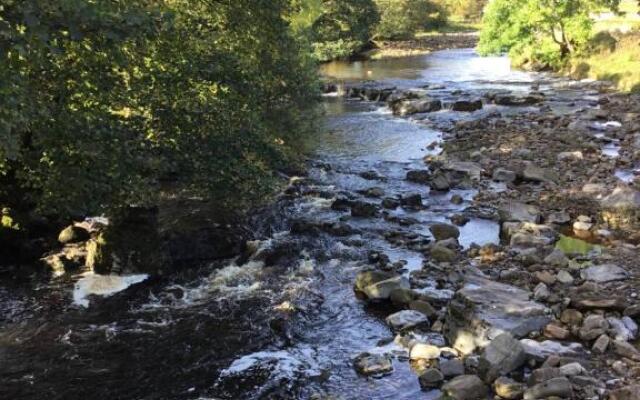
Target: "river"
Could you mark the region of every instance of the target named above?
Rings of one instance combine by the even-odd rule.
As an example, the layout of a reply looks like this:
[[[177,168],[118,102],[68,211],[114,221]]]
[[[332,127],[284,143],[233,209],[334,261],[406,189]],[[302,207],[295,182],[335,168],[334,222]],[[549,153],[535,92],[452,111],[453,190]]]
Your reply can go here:
[[[535,107],[507,108],[491,105],[471,114],[444,110],[422,119],[398,118],[383,103],[363,102],[330,95],[323,99],[323,125],[311,145],[315,149],[307,178],[292,182],[302,193],[280,202],[285,219],[274,227],[272,235],[255,244],[259,254],[285,254],[273,260],[258,256],[239,266],[233,261],[181,272],[169,278],[149,278],[112,297],[80,297],[85,304],[73,304],[72,288],[78,277],[57,277],[34,286],[23,283],[1,288],[0,369],[0,398],[13,399],[356,399],[430,399],[438,394],[422,391],[406,357],[406,351],[396,344],[384,318],[391,310],[371,307],[357,298],[352,288],[356,273],[366,267],[371,250],[386,254],[406,274],[423,268],[423,255],[388,239],[393,231],[406,240],[417,242],[430,240],[429,223],[444,221],[468,207],[476,191],[460,189],[445,193],[429,193],[429,188],[404,180],[408,170],[424,168],[423,157],[437,154],[443,135],[441,128],[496,112],[511,113],[535,111]],[[430,94],[446,102],[463,96],[478,97],[487,91],[529,92],[533,85],[549,94],[549,104],[560,112],[572,112],[593,101],[589,92],[547,75],[513,71],[505,57],[482,58],[467,49],[436,52],[430,55],[375,62],[325,64],[322,74],[347,82],[370,79],[401,88],[428,88]],[[335,199],[344,196],[380,203],[380,198],[366,198],[374,187],[386,197],[420,193],[425,205],[418,210],[389,210],[385,218],[353,218],[330,207]],[[353,358],[362,352],[394,354],[394,373],[378,379],[361,377],[353,369]],[[474,218],[461,229],[461,245],[497,243],[499,227],[494,221]],[[291,233],[288,229],[299,220],[346,222],[354,230],[341,235]],[[446,298],[452,294],[429,280],[421,290]],[[462,204],[452,204],[454,194],[462,197]]]

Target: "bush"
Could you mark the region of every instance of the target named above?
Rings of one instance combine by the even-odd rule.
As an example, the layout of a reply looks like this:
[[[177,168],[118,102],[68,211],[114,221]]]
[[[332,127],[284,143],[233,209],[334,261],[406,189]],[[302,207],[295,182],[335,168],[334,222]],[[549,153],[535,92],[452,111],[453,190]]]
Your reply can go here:
[[[385,39],[410,39],[414,37],[415,33],[423,29],[431,29],[441,27],[446,21],[446,14],[443,8],[439,7],[429,0],[375,0],[381,15],[381,19],[379,24],[376,29],[376,36]]]
[[[288,22],[293,10],[288,0],[238,0],[231,2],[120,0],[90,2],[79,0],[4,0],[0,6],[0,111],[0,175],[2,182],[1,204],[38,207],[42,211],[67,215],[108,213],[123,206],[155,204],[163,187],[238,207],[273,190],[273,171],[295,160],[305,123],[307,110],[313,105],[316,83],[313,66],[302,44],[292,34]]]

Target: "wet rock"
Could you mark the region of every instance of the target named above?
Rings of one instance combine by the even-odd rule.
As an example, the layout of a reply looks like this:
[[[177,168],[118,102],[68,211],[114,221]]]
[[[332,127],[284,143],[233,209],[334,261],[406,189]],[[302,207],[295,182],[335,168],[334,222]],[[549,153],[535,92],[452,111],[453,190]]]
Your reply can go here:
[[[378,213],[378,206],[374,204],[361,201],[354,201],[351,206],[351,215],[354,217],[361,217],[366,218],[375,217]]]
[[[405,207],[419,208],[423,206],[422,200],[422,196],[419,194],[410,194],[412,195],[407,195],[402,197],[400,201],[401,205]]]
[[[581,277],[586,280],[594,281],[599,283],[603,283],[608,282],[627,279],[629,275],[627,271],[616,265],[612,264],[603,264],[605,265],[600,265],[589,267],[581,272]]]
[[[488,394],[488,388],[482,380],[477,375],[461,375],[448,382],[442,386],[442,392],[454,400],[484,400]]]
[[[412,170],[406,173],[406,180],[412,182],[424,184],[428,184],[430,182],[431,178],[431,173],[427,170]]]
[[[437,316],[437,311],[429,302],[422,300],[415,300],[409,303],[409,309],[421,312],[429,318],[433,318],[433,317]]]
[[[389,295],[389,299],[393,304],[397,306],[402,307],[406,306],[414,300],[416,296],[416,294],[408,288],[401,287],[392,290]]]
[[[393,366],[391,358],[385,355],[374,355],[367,353],[363,353],[354,360],[354,366],[357,372],[363,375],[384,375],[393,371]]]
[[[454,239],[458,239],[460,236],[460,230],[456,226],[447,224],[439,223],[431,225],[429,229],[432,234],[437,241],[439,241],[453,238]]]
[[[410,356],[410,360],[421,360],[419,359],[427,360],[431,360],[438,359],[441,354],[441,350],[436,346],[429,344],[421,343],[417,343],[411,347]]]
[[[450,221],[457,226],[463,226],[467,224],[470,220],[470,218],[464,215],[460,214],[455,214],[450,217]]]
[[[335,199],[331,206],[331,209],[337,211],[349,211],[353,203],[352,200],[349,199],[345,197],[339,197]]]
[[[360,177],[366,180],[383,180],[383,176],[379,175],[377,171],[375,171],[371,170],[373,171],[369,171],[361,172],[359,175]]]
[[[448,263],[452,262],[456,260],[458,256],[457,252],[442,245],[436,244],[431,248],[430,253],[431,257],[434,261],[444,263],[444,262]]]
[[[571,357],[577,357],[584,356],[585,352],[581,344],[577,343],[573,343],[563,344],[559,342],[549,340],[541,342],[529,339],[521,339],[520,341],[523,346],[528,358],[540,362],[553,355]]]
[[[392,293],[395,291],[411,288],[409,282],[405,277],[397,276],[392,278],[374,283],[365,287],[362,291],[367,297],[370,300],[378,301],[390,299]]]
[[[504,399],[511,400],[516,400],[522,398],[525,389],[524,385],[514,380],[507,377],[499,377],[494,383],[494,390],[499,397]]]
[[[58,237],[58,241],[62,244],[66,244],[82,242],[86,241],[90,239],[90,234],[86,229],[72,225],[70,225],[61,231]]]
[[[420,113],[425,113],[438,111],[442,109],[442,104],[440,100],[428,99],[423,99],[419,100],[405,100],[393,103],[391,106],[392,110],[395,115],[404,116]]]
[[[417,311],[411,310],[404,310],[388,316],[386,319],[387,324],[395,331],[401,331],[421,326],[428,327],[429,323],[427,317],[423,314]]]
[[[531,293],[511,285],[495,282],[480,276],[471,275],[466,278],[464,286],[456,294],[449,306],[446,324],[446,335],[453,347],[465,354],[471,353],[474,349],[488,345],[490,341],[501,333],[508,332],[515,337],[523,337],[534,331],[539,331],[550,322],[549,311],[544,305],[530,300]]]
[[[492,382],[501,375],[505,375],[521,367],[526,362],[526,355],[522,344],[509,333],[504,333],[497,336],[485,349],[479,361],[479,375],[487,382]]]
[[[389,272],[377,271],[363,271],[356,274],[355,285],[356,290],[363,292],[367,286],[396,277],[398,277],[394,274]]]
[[[451,201],[452,204],[459,205],[463,203],[464,201],[464,200],[461,195],[456,194],[452,196],[450,201]]]
[[[499,168],[498,168],[494,170],[492,177],[493,180],[499,182],[511,183],[515,181],[517,177],[517,174],[513,171],[505,169]]]
[[[535,96],[533,95],[521,97],[513,95],[496,95],[494,99],[495,104],[505,106],[524,106],[537,104],[543,101],[545,99],[540,96]]]
[[[462,375],[465,373],[465,369],[464,364],[461,360],[457,359],[448,359],[442,360],[439,364],[440,371],[441,371],[445,378],[450,378]]]
[[[483,108],[483,102],[479,99],[474,100],[461,100],[455,101],[452,105],[452,110],[462,112],[471,112],[479,110]]]
[[[470,179],[476,181],[480,179],[484,170],[481,165],[475,162],[467,161],[448,161],[442,168],[447,171],[448,175],[453,177],[455,181],[462,181],[466,179]]]
[[[424,390],[428,390],[440,387],[444,380],[444,376],[438,369],[430,368],[420,375],[419,380],[420,385]]]
[[[432,177],[429,182],[430,188],[435,191],[447,191],[451,189],[451,184],[447,175],[440,171],[437,171]]]
[[[385,195],[384,189],[383,189],[379,187],[373,187],[359,192],[362,194],[367,197],[374,198],[379,198]]]
[[[396,209],[401,205],[401,201],[399,199],[391,198],[384,198],[381,203],[383,208],[392,210]]]
[[[539,208],[535,206],[519,202],[508,202],[500,207],[499,212],[500,222],[529,222],[535,224],[541,221],[541,216]]]

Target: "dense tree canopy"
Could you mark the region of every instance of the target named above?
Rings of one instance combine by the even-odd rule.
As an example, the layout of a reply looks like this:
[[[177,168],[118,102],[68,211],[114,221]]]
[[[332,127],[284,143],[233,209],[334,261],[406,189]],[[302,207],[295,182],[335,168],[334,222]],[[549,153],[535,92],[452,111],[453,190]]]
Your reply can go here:
[[[32,206],[61,215],[98,213],[122,206],[154,203],[164,181],[191,194],[235,203],[239,198],[254,198],[269,190],[274,170],[287,165],[298,149],[301,134],[306,128],[302,116],[314,100],[315,77],[308,53],[291,32],[289,20],[295,10],[289,0],[184,1],[119,0],[91,2],[79,0],[4,0],[0,6],[0,176],[1,182],[0,205]]]
[[[381,19],[376,31],[378,37],[388,39],[405,39],[412,38],[416,32],[422,29],[427,29],[432,25],[442,24],[446,19],[444,8],[440,7],[431,0],[376,0],[376,4],[381,15]]]
[[[493,0],[488,5],[485,12],[479,46],[479,51],[483,54],[494,54],[508,51],[517,64],[537,63],[543,66],[556,67],[560,66],[569,54],[582,50],[592,35],[592,13],[605,8],[616,9],[620,0]]]
[[[312,25],[312,39],[314,43],[316,57],[320,60],[350,56],[364,46],[372,37],[374,28],[380,18],[379,13],[373,0],[321,0],[320,14]]]

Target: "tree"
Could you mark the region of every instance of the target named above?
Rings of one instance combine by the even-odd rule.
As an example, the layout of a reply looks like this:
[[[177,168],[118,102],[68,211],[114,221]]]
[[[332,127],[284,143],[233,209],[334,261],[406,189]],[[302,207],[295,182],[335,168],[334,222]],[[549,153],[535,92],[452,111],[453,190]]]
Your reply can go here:
[[[295,10],[288,0],[250,0],[193,2],[186,0],[118,0],[89,2],[82,0],[3,0],[0,11],[0,206],[38,208],[45,213],[61,216],[107,213],[132,205],[154,205],[164,190],[211,199],[237,208],[273,191],[274,171],[296,160],[308,121],[307,114],[315,102],[316,78],[308,50],[293,34],[289,22]]]
[[[379,24],[376,29],[376,36],[385,39],[409,39],[413,37],[415,33],[422,29],[428,29],[430,24],[437,22],[441,23],[446,19],[445,10],[429,0],[376,0],[376,4],[381,15],[381,19]]]
[[[311,27],[316,57],[322,61],[330,59],[348,57],[359,51],[371,39],[374,28],[380,18],[377,8],[373,0],[322,0],[321,13]]]
[[[540,62],[547,66],[558,67],[572,54],[580,51],[584,48],[592,34],[592,13],[605,7],[616,10],[620,0],[493,0],[487,6],[483,21],[483,28],[478,49],[481,54],[492,54],[508,51],[518,64],[529,62]]]

